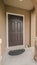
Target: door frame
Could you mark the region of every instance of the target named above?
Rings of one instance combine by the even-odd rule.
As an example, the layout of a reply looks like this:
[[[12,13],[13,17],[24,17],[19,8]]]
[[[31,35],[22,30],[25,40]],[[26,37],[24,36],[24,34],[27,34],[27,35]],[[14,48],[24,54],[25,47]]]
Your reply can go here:
[[[8,12],[6,12],[6,44],[7,48],[9,48],[8,43],[8,14],[20,16],[24,17],[23,18],[23,45],[15,45],[18,46],[24,46],[25,48],[25,16],[21,14],[12,13]]]

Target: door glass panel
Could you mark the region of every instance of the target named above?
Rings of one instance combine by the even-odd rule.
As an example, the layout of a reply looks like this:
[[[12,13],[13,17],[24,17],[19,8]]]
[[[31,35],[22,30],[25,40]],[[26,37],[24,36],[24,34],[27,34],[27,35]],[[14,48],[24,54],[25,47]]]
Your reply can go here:
[[[21,23],[21,32],[23,32],[23,23]]]
[[[18,23],[18,32],[22,31],[21,30],[20,25],[22,24]]]
[[[14,22],[12,22],[12,32],[14,32],[14,28],[15,26]]]
[[[15,22],[15,33],[17,33],[17,22]]]

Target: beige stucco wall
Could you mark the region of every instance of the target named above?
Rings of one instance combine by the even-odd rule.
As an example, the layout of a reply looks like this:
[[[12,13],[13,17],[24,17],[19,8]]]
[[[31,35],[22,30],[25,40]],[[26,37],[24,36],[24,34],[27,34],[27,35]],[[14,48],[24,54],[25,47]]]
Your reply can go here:
[[[5,14],[5,10],[6,8],[6,12],[10,12],[18,14],[21,14],[25,16],[25,44],[29,44],[29,25],[30,19],[29,21],[30,13],[29,12],[23,9],[12,7],[8,6],[4,6],[4,2],[3,4],[2,0],[0,0],[0,37],[2,40],[1,50],[2,52],[3,53],[7,45],[6,40],[6,27]]]
[[[2,1],[3,0],[0,0],[0,38],[2,39],[2,43],[0,52],[2,52],[3,53],[5,49],[5,48],[6,39],[5,41],[6,36],[5,38],[6,34],[5,36],[6,32],[6,27],[5,16],[5,7]]]
[[[28,46],[31,42],[31,38],[30,40],[31,36],[29,35],[31,35],[30,32],[31,26],[30,28],[31,22],[30,24],[31,20],[30,22],[30,16],[31,14],[30,13],[26,13],[25,17],[26,15],[25,26],[25,37],[26,43]]]
[[[6,27],[5,14],[5,10],[6,8],[6,12],[10,12],[18,14],[21,14],[25,16],[25,22],[24,20],[25,24],[25,29],[24,27],[25,31],[25,43],[23,43],[28,45],[30,42],[30,12],[27,11],[23,9],[13,7],[9,6],[4,6],[4,2],[3,4],[2,0],[0,0],[0,37],[2,40],[2,47],[1,45],[2,49],[1,48],[2,52],[2,54],[5,49],[7,45],[6,40]]]
[[[21,14],[25,16],[25,29],[24,27],[25,31],[25,44],[27,44],[28,45],[31,41],[31,46],[33,46],[35,41],[34,38],[35,40],[36,34],[36,25],[35,20],[36,22],[36,17],[35,12],[30,14],[31,13],[27,11],[26,10],[14,7],[8,6],[6,5],[5,7],[4,5],[2,1],[3,0],[0,0],[0,37],[2,40],[2,53],[3,51],[7,45],[6,40],[6,28],[5,15],[5,10],[6,8],[6,12],[16,13],[17,14]],[[30,16],[31,14],[31,23],[30,20]],[[30,28],[30,23],[31,25],[31,31]],[[30,41],[30,36],[31,36],[31,40]],[[30,34],[31,32],[31,35]]]
[[[25,40],[24,44],[27,44],[28,46],[29,42],[29,37],[30,39],[29,34],[29,29],[30,31],[29,26],[30,18],[29,20],[30,16],[30,13],[27,11],[23,9],[18,8],[9,6],[6,6],[6,12],[14,13],[19,14],[21,14],[25,16],[25,20],[24,23],[25,21],[25,26],[24,31],[25,29],[25,36],[24,34],[25,38],[24,36]]]

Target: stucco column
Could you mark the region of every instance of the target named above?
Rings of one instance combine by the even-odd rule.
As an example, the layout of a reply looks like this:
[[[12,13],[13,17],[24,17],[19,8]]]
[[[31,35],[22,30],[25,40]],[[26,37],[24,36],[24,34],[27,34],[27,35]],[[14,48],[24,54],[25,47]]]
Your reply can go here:
[[[36,32],[36,12],[34,11],[35,12],[31,12],[31,46],[34,46],[35,42]]]

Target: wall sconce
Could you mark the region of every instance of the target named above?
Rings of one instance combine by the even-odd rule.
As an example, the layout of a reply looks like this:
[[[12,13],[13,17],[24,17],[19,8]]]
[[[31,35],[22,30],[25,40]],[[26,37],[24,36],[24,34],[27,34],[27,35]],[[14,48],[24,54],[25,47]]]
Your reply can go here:
[[[21,2],[24,0],[19,0]]]
[[[0,63],[2,59],[1,49],[2,39],[0,37]]]
[[[0,46],[2,43],[2,39],[0,37]]]
[[[0,37],[0,61],[2,59],[1,50],[2,39]]]

